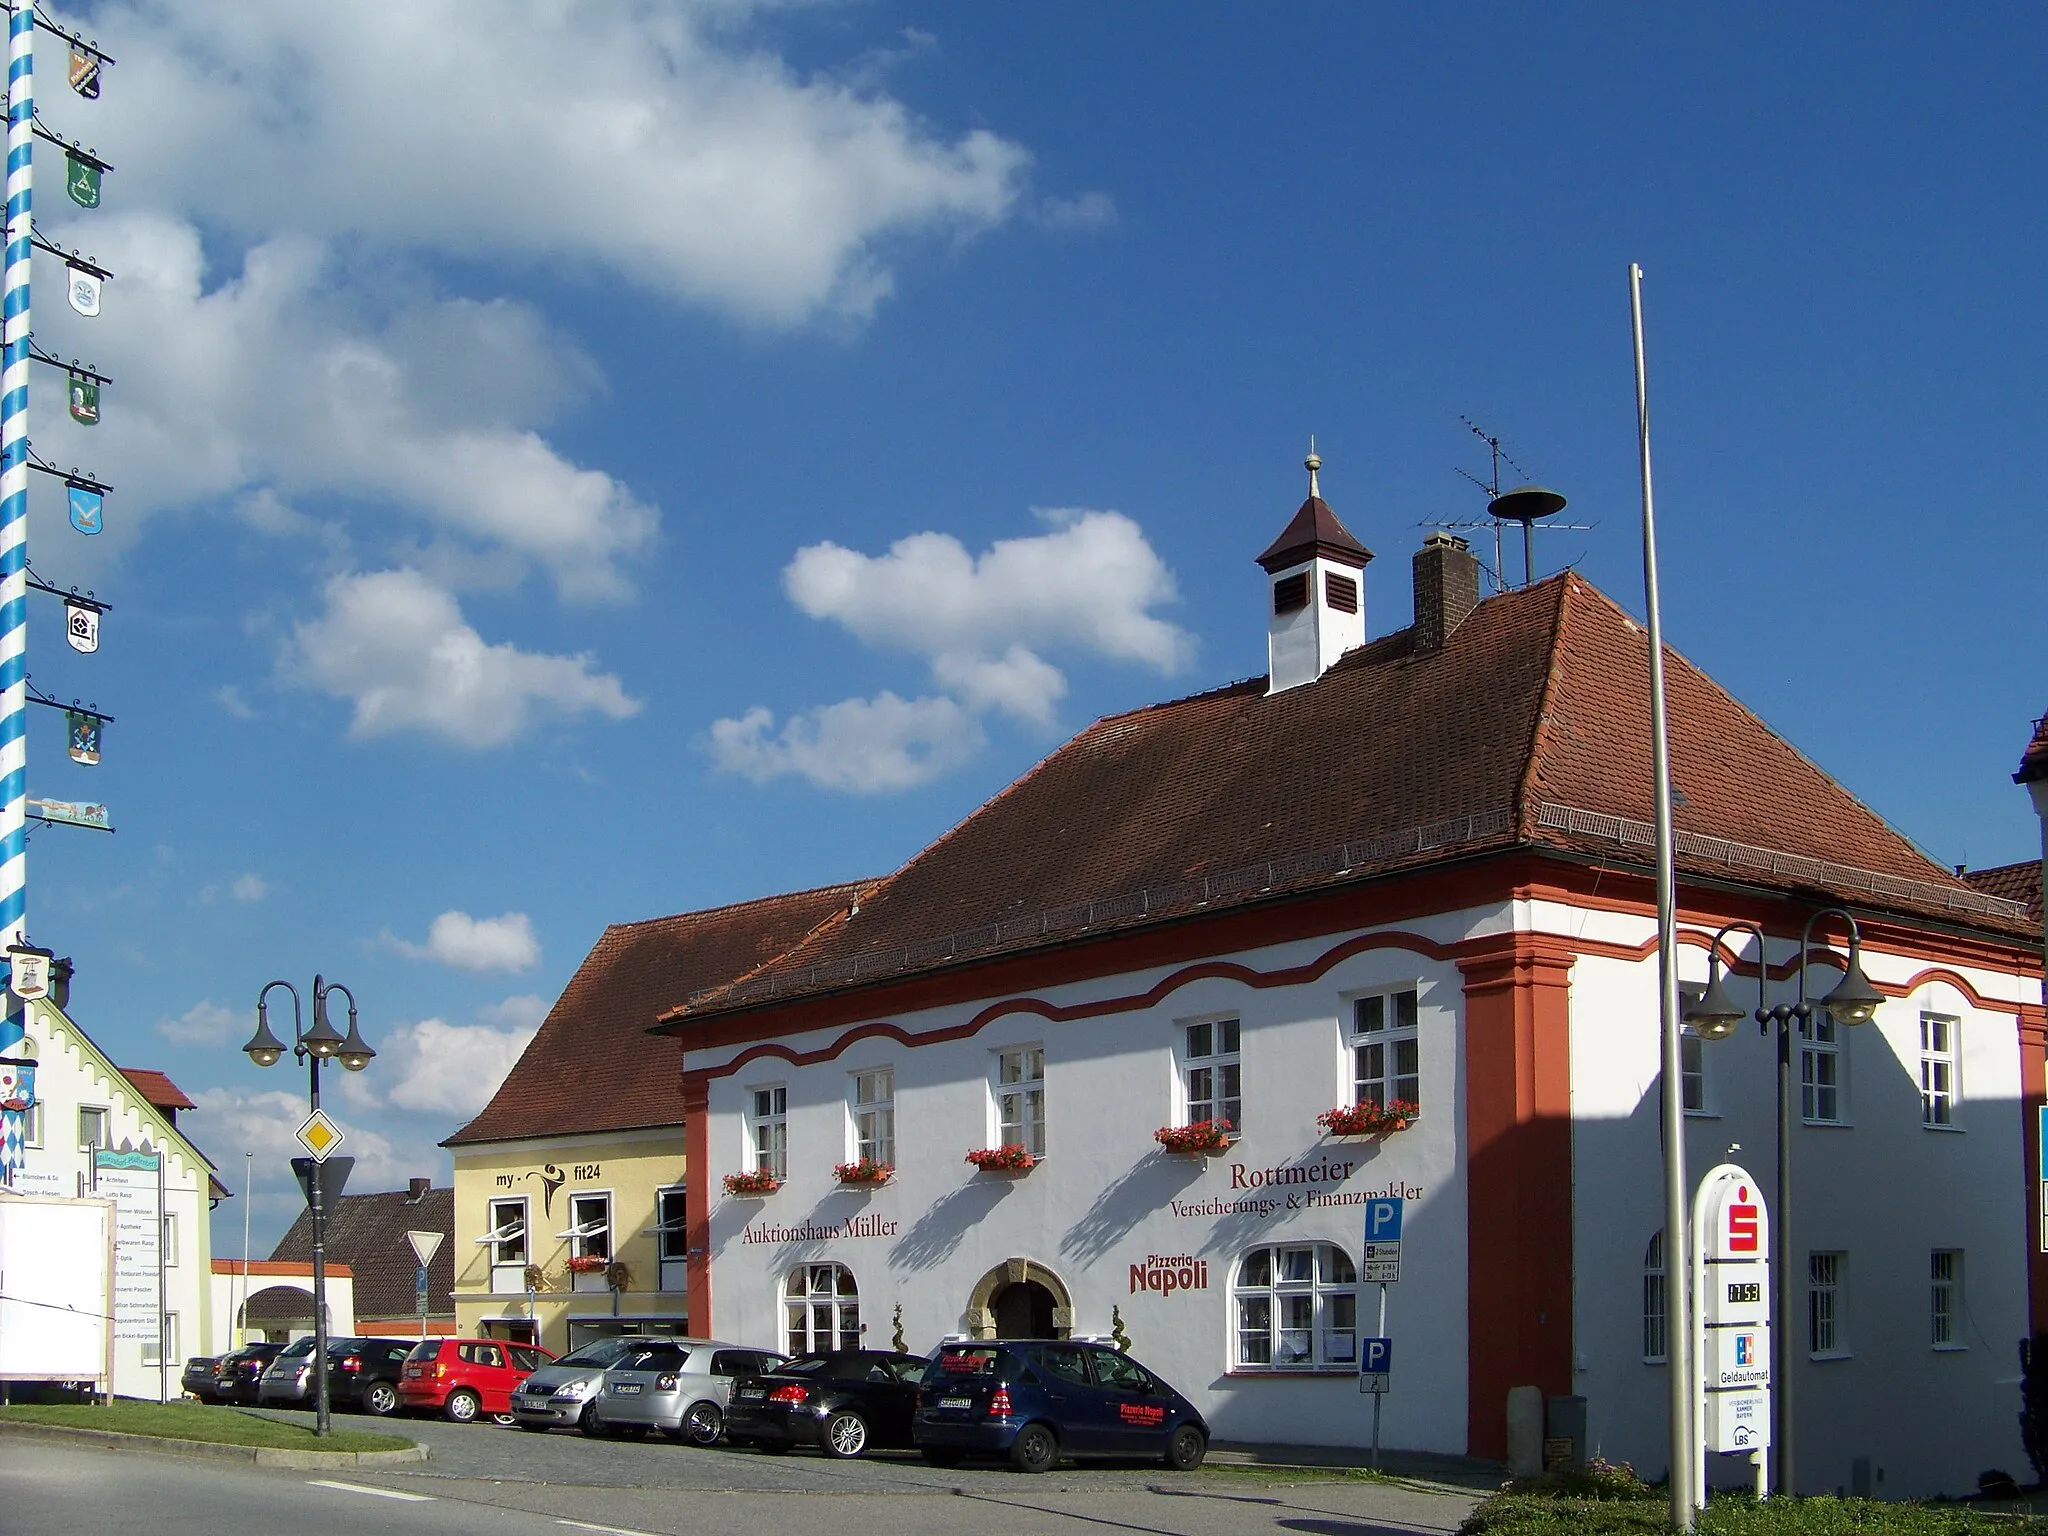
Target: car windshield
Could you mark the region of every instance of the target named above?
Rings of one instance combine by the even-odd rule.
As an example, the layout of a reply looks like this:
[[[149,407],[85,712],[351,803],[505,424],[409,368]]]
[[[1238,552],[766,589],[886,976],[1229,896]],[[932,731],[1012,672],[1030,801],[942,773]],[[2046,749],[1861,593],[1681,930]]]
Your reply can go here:
[[[556,1363],[567,1366],[608,1367],[616,1363],[629,1351],[648,1347],[646,1341],[615,1337],[596,1340],[562,1357]]]
[[[421,1342],[413,1347],[406,1357],[410,1361],[428,1362],[437,1359],[443,1341],[430,1339]]]
[[[315,1341],[311,1335],[293,1341],[281,1351],[280,1358],[288,1358],[308,1356],[313,1352]]]
[[[992,1345],[943,1345],[925,1374],[925,1380],[934,1382],[949,1377],[991,1375],[1006,1367],[1014,1366],[1015,1358],[1006,1351]]]

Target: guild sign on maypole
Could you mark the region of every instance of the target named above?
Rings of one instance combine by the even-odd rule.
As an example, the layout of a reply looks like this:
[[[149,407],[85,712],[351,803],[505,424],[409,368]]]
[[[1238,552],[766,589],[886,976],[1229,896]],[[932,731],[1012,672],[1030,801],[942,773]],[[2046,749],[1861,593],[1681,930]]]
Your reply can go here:
[[[0,331],[0,946],[10,953],[10,972],[4,1020],[0,1020],[0,1059],[33,1062],[26,1041],[26,1003],[47,990],[47,953],[26,942],[27,704],[54,700],[33,697],[27,673],[27,595],[30,589],[53,590],[34,580],[28,556],[29,475],[32,468],[65,478],[70,521],[82,532],[98,532],[106,486],[73,470],[68,476],[34,455],[28,432],[31,364],[57,362],[36,348],[32,337],[31,252],[40,248],[65,263],[72,308],[89,318],[101,309],[101,285],[110,274],[75,251],[67,253],[38,237],[33,220],[33,151],[38,136],[64,149],[67,193],[79,208],[98,208],[109,164],[88,147],[65,143],[38,121],[34,93],[34,42],[39,26],[62,37],[68,48],[68,80],[77,97],[90,102],[100,94],[105,67],[114,61],[92,42],[64,31],[37,14],[35,0],[0,0],[8,18],[6,241]],[[18,1067],[0,1104],[0,1181],[10,1182],[23,1163],[25,1122],[34,1100]],[[103,716],[88,708],[70,729],[70,754],[76,762],[97,762]],[[83,427],[98,422],[98,388],[109,381],[87,365],[81,372],[92,391],[72,398],[71,419]],[[73,641],[71,650],[88,655],[98,645],[98,617],[107,605],[89,600],[88,646]],[[74,490],[88,493],[82,505]]]

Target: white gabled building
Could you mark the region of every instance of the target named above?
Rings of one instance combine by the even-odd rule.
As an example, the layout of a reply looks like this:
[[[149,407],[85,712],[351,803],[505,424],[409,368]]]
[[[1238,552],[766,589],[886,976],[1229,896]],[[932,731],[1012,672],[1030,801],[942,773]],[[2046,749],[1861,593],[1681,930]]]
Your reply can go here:
[[[214,1200],[228,1194],[214,1177],[214,1166],[177,1125],[178,1114],[193,1104],[163,1072],[117,1066],[54,999],[25,1002],[26,1044],[36,1060],[34,1102],[21,1117],[22,1161],[8,1183],[16,1193],[113,1199],[117,1203],[112,1391],[119,1396],[152,1399],[180,1397],[180,1376],[186,1355],[214,1352],[213,1295],[209,1214]],[[4,1052],[19,1057],[19,1043]]]
[[[1193,1397],[1223,1439],[1362,1444],[1371,1421],[1355,1380],[1357,1339],[1377,1327],[1378,1290],[1359,1282],[1362,1201],[1389,1192],[1407,1199],[1401,1275],[1386,1308],[1396,1354],[1383,1431],[1387,1445],[1502,1458],[1511,1388],[1584,1398],[1590,1449],[1657,1474],[1665,1463],[1657,996],[1646,637],[1621,607],[1569,572],[1480,602],[1476,562],[1460,541],[1434,534],[1415,557],[1416,625],[1328,655],[1317,639],[1363,612],[1363,550],[1314,494],[1266,556],[1272,601],[1274,675],[1098,722],[778,959],[663,1016],[683,1047],[690,1318],[695,1331],[795,1349],[858,1338],[927,1348],[946,1334],[1129,1333],[1133,1352]],[[1796,1119],[1793,1354],[1799,1488],[1898,1495],[1968,1491],[1983,1467],[2022,1468],[2014,1344],[2041,1324],[2026,1239],[2039,1227],[2023,1129],[2043,1083],[2038,931],[2020,904],[1983,893],[1927,858],[1679,656],[1669,655],[1684,976],[1704,981],[1713,934],[1735,919],[1768,933],[1767,1002],[1797,997],[1799,934],[1816,911],[1846,906],[1862,928],[1862,965],[1885,999],[1872,1025],[1819,1024],[1796,1042],[1804,1090]],[[1753,1027],[1688,1048],[1688,1153],[1695,1178],[1730,1148],[1770,1187],[1776,1047]],[[1421,1106],[1410,1124],[1373,1136],[1332,1135],[1319,1115],[1398,1098]],[[1808,995],[1823,996],[1841,973],[1845,927],[1828,919],[1808,952]],[[1214,1154],[1168,1151],[1154,1132],[1220,1117],[1237,1138]],[[1736,996],[1756,1000],[1755,943],[1737,935],[1722,952]],[[979,1170],[967,1152],[1026,1146],[1029,1171]],[[864,1157],[894,1166],[886,1183],[845,1184],[834,1169]],[[728,1193],[723,1176],[762,1172],[778,1181],[767,1194]]]

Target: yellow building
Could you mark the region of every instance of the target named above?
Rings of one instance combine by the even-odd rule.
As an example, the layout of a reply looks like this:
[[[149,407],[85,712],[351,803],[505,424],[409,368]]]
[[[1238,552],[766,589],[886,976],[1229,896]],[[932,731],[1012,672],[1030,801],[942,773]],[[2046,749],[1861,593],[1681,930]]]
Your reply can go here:
[[[445,1142],[454,1156],[455,1309],[458,1335],[533,1341],[558,1354],[609,1333],[688,1333],[685,1151],[679,1051],[674,1040],[647,1033],[658,1017],[696,994],[727,984],[792,947],[820,924],[839,920],[865,886],[847,884],[606,929],[489,1105]]]

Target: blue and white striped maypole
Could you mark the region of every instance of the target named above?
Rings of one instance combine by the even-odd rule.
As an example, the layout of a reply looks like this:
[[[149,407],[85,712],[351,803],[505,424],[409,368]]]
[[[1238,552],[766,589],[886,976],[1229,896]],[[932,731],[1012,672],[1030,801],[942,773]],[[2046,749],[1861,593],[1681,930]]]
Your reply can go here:
[[[33,0],[10,0],[9,22],[6,244],[0,356],[0,948],[23,942],[26,907],[26,662],[29,462],[30,286],[32,217],[33,74],[35,22]],[[8,991],[4,1024],[0,1022],[0,1050],[9,1050],[25,1035],[24,1004]],[[7,1114],[7,1144],[0,1156],[9,1167],[19,1162],[20,1115]]]

